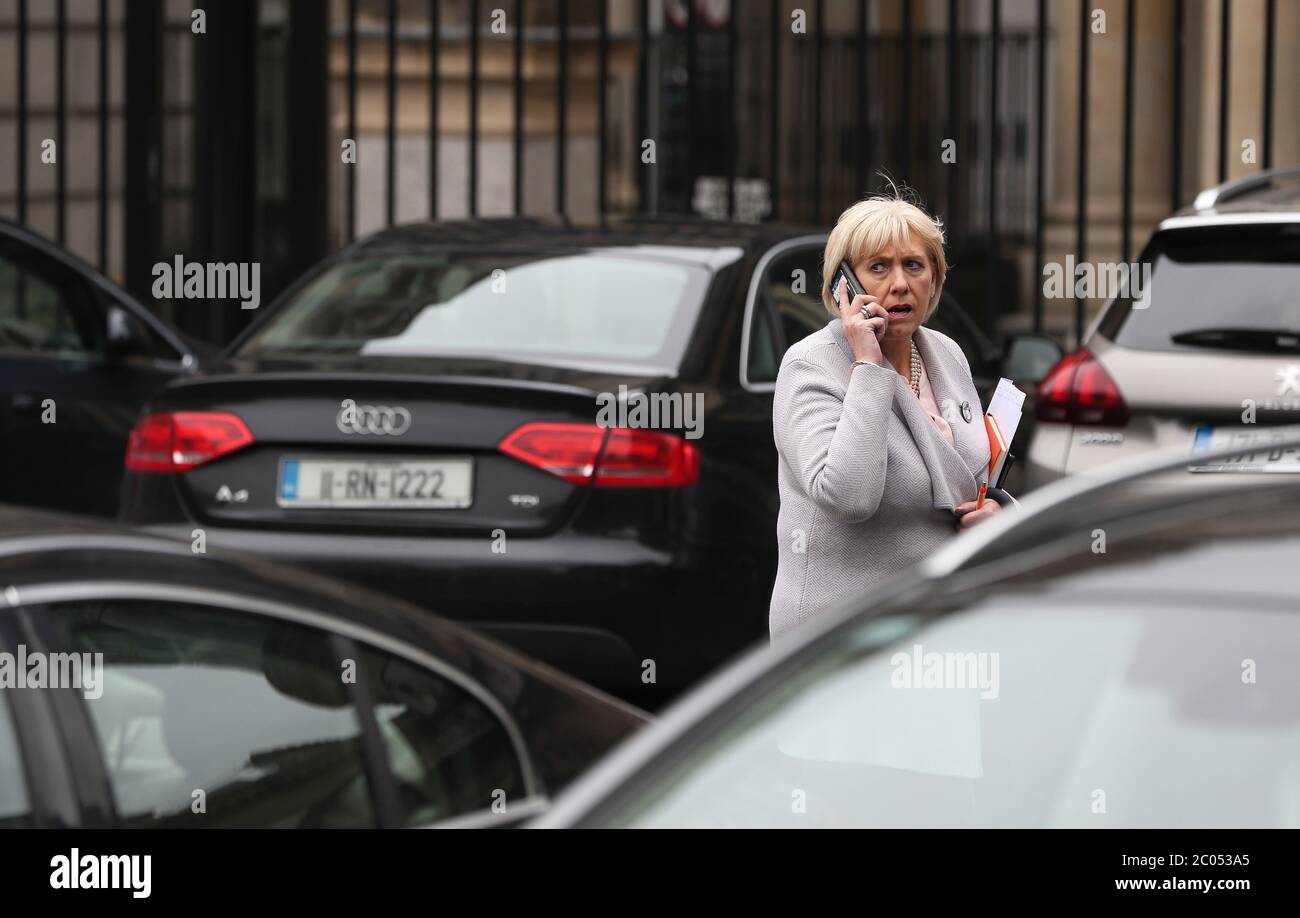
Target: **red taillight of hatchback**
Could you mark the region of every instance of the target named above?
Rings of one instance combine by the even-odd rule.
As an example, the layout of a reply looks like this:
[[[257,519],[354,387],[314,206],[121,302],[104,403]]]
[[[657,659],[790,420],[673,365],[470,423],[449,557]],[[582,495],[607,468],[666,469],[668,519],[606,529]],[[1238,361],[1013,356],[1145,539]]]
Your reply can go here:
[[[593,484],[603,487],[676,487],[692,485],[698,481],[699,455],[696,447],[680,437],[657,431],[603,428],[596,425],[537,422],[523,425],[505,438],[498,447],[504,453],[576,484]]]
[[[1045,376],[1036,389],[1035,416],[1041,421],[1093,426],[1123,426],[1129,422],[1130,412],[1117,386],[1101,364],[1087,349],[1083,348],[1063,358]]]
[[[233,414],[209,412],[165,412],[147,415],[138,421],[129,436],[125,464],[129,471],[174,473],[187,471],[240,449],[254,442],[254,438],[242,420]]]

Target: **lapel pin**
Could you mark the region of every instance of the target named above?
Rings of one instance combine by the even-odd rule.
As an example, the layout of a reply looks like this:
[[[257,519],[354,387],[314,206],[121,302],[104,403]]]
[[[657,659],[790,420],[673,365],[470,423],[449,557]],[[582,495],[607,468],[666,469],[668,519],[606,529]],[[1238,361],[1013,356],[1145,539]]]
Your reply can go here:
[[[969,424],[972,420],[972,412],[970,404],[968,401],[962,401],[960,408],[961,414],[964,421]]]

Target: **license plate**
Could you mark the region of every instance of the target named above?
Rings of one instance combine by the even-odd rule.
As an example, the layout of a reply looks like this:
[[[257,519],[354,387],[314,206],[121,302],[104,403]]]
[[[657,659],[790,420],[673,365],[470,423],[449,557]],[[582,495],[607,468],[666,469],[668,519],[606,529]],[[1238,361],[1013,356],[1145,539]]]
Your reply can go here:
[[[348,509],[375,508],[398,509],[463,509],[472,506],[473,461],[469,458],[386,460],[356,460],[289,458],[281,458],[276,496],[278,506],[288,508],[325,508]]]
[[[1300,427],[1263,428],[1252,430],[1237,428],[1215,428],[1211,426],[1202,426],[1196,429],[1189,472],[1300,473],[1300,446],[1276,447],[1276,443],[1300,433]],[[1232,458],[1209,463],[1197,463],[1197,456],[1241,447],[1251,449]]]

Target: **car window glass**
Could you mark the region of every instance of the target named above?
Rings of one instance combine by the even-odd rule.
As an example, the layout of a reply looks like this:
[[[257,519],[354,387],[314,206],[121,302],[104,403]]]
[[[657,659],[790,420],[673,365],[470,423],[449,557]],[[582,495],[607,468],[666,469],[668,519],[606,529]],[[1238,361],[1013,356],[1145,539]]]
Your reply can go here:
[[[776,256],[767,266],[759,289],[760,303],[767,302],[779,317],[780,329],[783,337],[782,350],[822,328],[833,318],[826,310],[820,298],[822,281],[821,260],[823,249],[820,245],[799,245],[791,248]]]
[[[156,360],[179,361],[183,356],[150,325],[124,306],[117,306],[114,315],[109,321],[121,321],[129,328],[135,343],[133,356]]]
[[[114,601],[58,604],[43,611],[59,652],[103,655],[100,687],[81,690],[99,742],[120,819],[131,827],[209,826],[218,827],[364,827],[376,824],[363,763],[359,723],[343,686],[341,665],[325,632],[274,619],[227,610],[165,602]]]
[[[924,827],[1253,826],[1300,827],[1300,811],[1276,801],[1300,799],[1300,675],[1289,663],[1300,651],[1293,609],[1242,604],[1232,609],[1189,608],[1175,602],[1097,604],[1094,591],[1074,598],[1005,594],[918,627],[882,617],[843,634],[839,646],[782,682],[673,764],[609,821],[617,825],[654,826]],[[1244,659],[1277,675],[1269,688],[1242,678]]]
[[[5,696],[8,692],[0,692],[0,829],[31,827],[30,806],[20,751],[11,717],[9,704]]]
[[[772,382],[776,379],[780,358],[779,345],[768,304],[761,302],[754,304],[754,310],[751,324],[747,370],[747,381],[751,383]]]
[[[72,271],[45,255],[11,240],[0,238],[0,349],[54,355],[100,354],[103,349],[103,333],[96,320],[98,311],[84,282]]]
[[[1169,232],[1157,235],[1135,263],[1137,270],[1107,281],[1123,290],[1102,316],[1099,333],[1123,346],[1142,350],[1203,352],[1208,349],[1294,355],[1300,331],[1300,300],[1294,294],[1300,283],[1300,238],[1294,225],[1234,226],[1229,234],[1220,229]]]
[[[522,768],[505,727],[483,703],[453,681],[391,654],[368,648],[364,651],[362,668],[370,679],[376,719],[388,754],[391,771],[396,784],[402,816],[407,825],[424,825],[477,812],[509,812],[510,803],[526,795]]]
[[[351,353],[371,357],[483,357],[550,361],[596,360],[675,369],[684,352],[711,277],[707,269],[683,261],[623,255],[598,249],[574,255],[397,254],[349,258],[330,267],[299,290],[240,349],[241,354],[294,351]]]

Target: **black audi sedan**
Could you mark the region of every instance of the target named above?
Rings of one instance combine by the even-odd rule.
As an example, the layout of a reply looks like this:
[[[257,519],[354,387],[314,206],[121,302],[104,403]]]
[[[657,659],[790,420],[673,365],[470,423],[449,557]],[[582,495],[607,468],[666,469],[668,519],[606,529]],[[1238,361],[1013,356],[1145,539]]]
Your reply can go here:
[[[350,585],[194,543],[187,545],[73,517],[0,507],[0,789],[0,827],[288,827],[509,826],[544,809],[546,800],[617,742],[647,722],[644,713],[430,613]]]
[[[209,351],[202,345],[185,339],[93,267],[28,228],[0,218],[0,444],[0,502],[112,517],[117,511],[127,437],[145,401],[170,380],[193,371]]]
[[[1002,513],[871,595],[847,598],[839,610],[722,671],[576,781],[535,823],[538,827],[1075,828],[1300,828],[1300,611],[1294,571],[1300,552],[1300,489],[1287,474],[1207,473],[1199,488],[1167,476],[1196,458],[1156,456],[1053,484],[1024,498],[1019,513]],[[1248,447],[1213,454],[1214,461],[1243,456]],[[1300,452],[1299,429],[1280,448]]]
[[[782,352],[828,320],[819,298],[825,231],[774,224],[753,225],[625,217],[591,229],[556,219],[491,219],[405,226],[375,233],[319,266],[273,303],[208,372],[172,384],[149,405],[130,438],[121,519],[180,539],[201,526],[210,545],[241,546],[263,557],[323,570],[392,593],[475,627],[642,704],[687,684],[766,632],[766,613],[775,563],[776,459],[771,426],[772,392]],[[945,300],[932,324],[961,342],[985,390],[996,382],[1001,360],[955,304]]]

